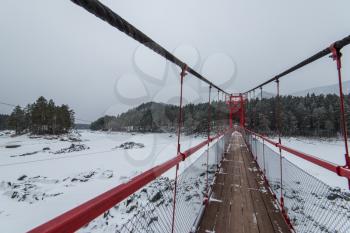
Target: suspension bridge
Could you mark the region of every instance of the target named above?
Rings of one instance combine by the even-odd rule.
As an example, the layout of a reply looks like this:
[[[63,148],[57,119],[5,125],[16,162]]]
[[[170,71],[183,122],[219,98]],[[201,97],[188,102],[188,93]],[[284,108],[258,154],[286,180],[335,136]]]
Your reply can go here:
[[[237,232],[350,232],[350,197],[336,198],[328,198],[335,194],[339,197],[346,194],[338,192],[288,160],[288,153],[348,180],[350,189],[350,160],[348,150],[348,140],[341,71],[341,49],[350,43],[350,36],[335,42],[329,46],[296,65],[249,90],[241,93],[229,93],[187,65],[153,40],[97,0],[71,0],[73,2],[142,44],[182,69],[179,78],[180,92],[177,135],[177,150],[173,158],[148,170],[102,194],[31,230],[32,233],[47,232],[72,232],[82,230],[92,221],[124,201],[133,194],[141,192],[144,187],[158,181],[164,173],[174,168],[176,172],[174,179],[169,181],[166,189],[159,188],[160,200],[149,198],[139,211],[121,225],[115,232]],[[342,133],[344,138],[345,164],[335,164],[321,159],[316,156],[285,146],[281,139],[281,130],[280,81],[287,75],[329,54],[334,61],[339,85],[340,113]],[[183,82],[186,75],[190,78],[197,78],[208,85],[208,123],[207,139],[194,147],[185,149],[181,147],[181,131],[183,127]],[[276,141],[251,130],[246,122],[246,109],[253,92],[261,90],[261,97],[263,87],[271,83],[276,83],[276,120],[278,140]],[[215,135],[211,130],[211,93],[216,90],[229,109],[227,116],[227,127]],[[178,167],[202,148],[207,148],[193,163],[180,173]],[[239,124],[234,124],[234,118],[239,118]]]

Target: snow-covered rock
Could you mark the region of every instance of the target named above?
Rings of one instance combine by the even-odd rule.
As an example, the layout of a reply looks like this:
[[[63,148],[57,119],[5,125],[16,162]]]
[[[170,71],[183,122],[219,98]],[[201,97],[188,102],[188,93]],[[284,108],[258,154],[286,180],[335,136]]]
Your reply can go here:
[[[141,143],[130,142],[127,142],[123,143],[116,147],[116,148],[123,149],[137,149],[145,147],[145,145]]]

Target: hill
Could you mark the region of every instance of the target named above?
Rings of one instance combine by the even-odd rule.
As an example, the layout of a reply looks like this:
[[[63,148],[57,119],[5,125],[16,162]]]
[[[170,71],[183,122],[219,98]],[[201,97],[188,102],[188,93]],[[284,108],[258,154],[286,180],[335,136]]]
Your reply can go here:
[[[319,95],[324,94],[322,95],[332,94],[339,95],[339,88],[338,83],[330,85],[329,85],[312,88],[301,91],[295,92],[290,95],[297,96],[305,96],[308,94],[312,94]],[[350,81],[345,81],[341,84],[343,85],[343,90],[344,94],[349,94],[350,92]]]
[[[93,130],[130,131],[141,132],[175,132],[176,130],[178,119],[178,113],[179,109],[178,106],[168,104],[152,102],[144,103],[135,108],[133,108],[117,116],[105,116],[98,119],[92,123],[90,128]],[[190,134],[195,133],[202,133],[207,132],[208,124],[208,103],[200,103],[198,104],[189,104],[183,107],[183,111],[184,123],[183,127],[186,133]],[[212,130],[218,130],[222,128],[224,123],[227,123],[227,109],[224,102],[213,102],[211,105],[211,117],[212,121],[211,126]]]

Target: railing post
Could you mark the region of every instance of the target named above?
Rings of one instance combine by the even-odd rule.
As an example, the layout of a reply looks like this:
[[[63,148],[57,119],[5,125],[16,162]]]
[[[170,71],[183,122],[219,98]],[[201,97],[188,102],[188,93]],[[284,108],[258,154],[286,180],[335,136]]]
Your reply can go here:
[[[256,98],[255,94],[255,90],[253,90],[253,98],[252,98],[254,103],[254,107],[252,108],[253,124],[254,131],[258,132],[257,131],[257,127],[255,126],[257,126],[256,121],[256,109],[257,103],[255,103],[255,96]]]
[[[277,79],[276,82],[277,91],[276,102],[276,120],[278,135],[278,142],[281,146],[281,131],[280,127],[281,127],[280,123],[281,119],[280,112],[280,90],[279,79]],[[280,186],[281,184],[280,191],[280,204],[283,215],[284,213],[284,207],[283,188],[283,178],[282,155],[282,151],[280,147],[279,146],[280,164]]]
[[[264,167],[263,171],[265,179],[266,179],[266,170],[265,155],[265,141],[266,140],[262,139],[263,143],[263,149],[262,147],[263,155],[263,163]]]
[[[255,159],[257,163],[258,160],[258,139],[256,135],[255,137],[255,154],[256,152]]]
[[[336,61],[338,76],[339,91],[340,103],[340,109],[341,121],[343,137],[344,137],[345,155],[346,167],[350,168],[350,160],[348,148],[348,142],[347,127],[346,114],[344,104],[344,100],[342,84],[341,63],[341,57],[342,55],[339,49],[335,48],[334,44],[332,45],[331,45],[330,49],[332,53],[332,59]],[[350,179],[348,179],[348,187],[350,190]]]
[[[211,118],[211,91],[212,87],[213,86],[209,85],[208,103],[208,125],[207,136],[208,140],[207,147],[207,164],[206,181],[206,197],[205,202],[206,204],[209,200],[208,201],[209,195],[209,154],[210,138],[210,134],[211,126],[210,128]]]
[[[252,123],[251,104],[251,94],[252,93],[248,92],[247,101],[247,111],[248,115],[247,113],[248,117],[248,127],[251,129],[253,129]]]
[[[180,146],[181,129],[182,125],[182,114],[183,94],[183,81],[185,74],[186,76],[187,65],[185,65],[182,69],[181,73],[180,74],[180,101],[178,117],[178,121],[177,140],[177,155],[181,155]],[[179,168],[179,164],[177,164],[176,167],[175,177],[174,186],[173,205],[172,221],[171,232],[174,233],[175,227],[175,220],[176,204],[177,184],[178,172]]]
[[[230,129],[234,128],[233,127],[233,110],[231,105],[232,101],[231,103],[232,99],[232,93],[229,98],[229,102],[230,114]]]

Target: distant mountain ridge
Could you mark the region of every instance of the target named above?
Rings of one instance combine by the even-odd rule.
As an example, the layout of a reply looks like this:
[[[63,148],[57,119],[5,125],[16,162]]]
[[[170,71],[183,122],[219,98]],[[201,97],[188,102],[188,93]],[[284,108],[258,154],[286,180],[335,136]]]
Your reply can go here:
[[[324,94],[322,95],[332,94],[339,95],[339,89],[338,83],[328,85],[311,88],[295,92],[286,95],[298,96],[303,97],[307,96],[307,94],[312,94],[319,95]],[[343,89],[343,93],[346,95],[350,94],[350,81],[344,81],[343,83],[342,81]],[[263,94],[263,98],[272,98],[276,96],[276,94],[265,91],[263,91],[262,96]],[[260,98],[261,94],[259,90],[258,92],[256,92],[255,98]]]
[[[310,94],[314,93],[316,95],[321,95],[321,94],[325,95],[330,94],[334,94],[339,95],[339,88],[338,83],[330,85],[329,85],[312,88],[296,92],[295,92],[290,95],[297,96],[307,96],[305,95]],[[350,81],[345,81],[341,84],[343,84],[343,93],[345,94],[349,94],[350,92]]]

